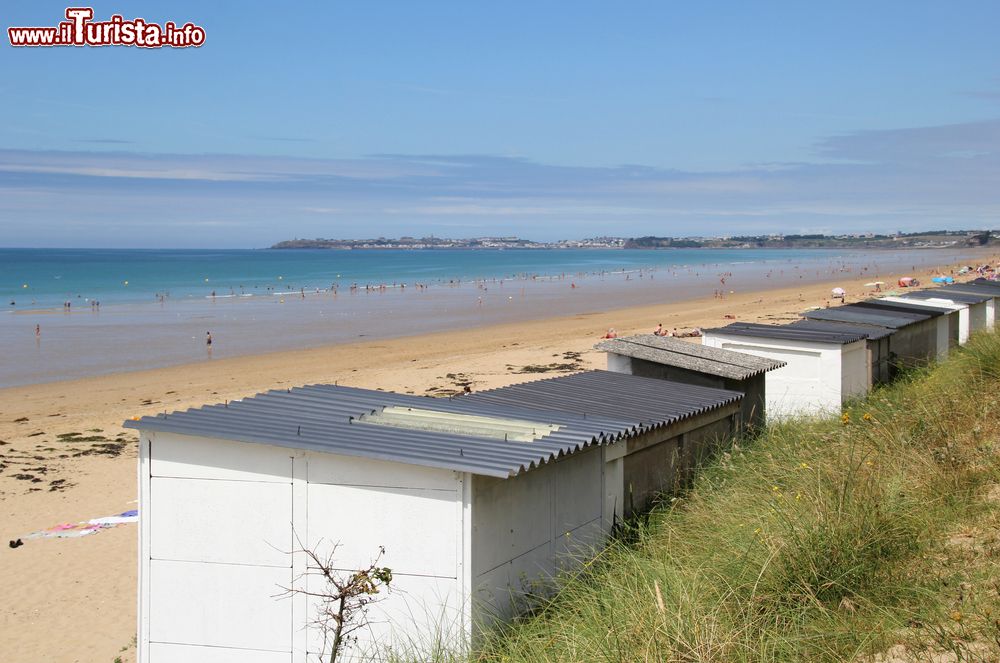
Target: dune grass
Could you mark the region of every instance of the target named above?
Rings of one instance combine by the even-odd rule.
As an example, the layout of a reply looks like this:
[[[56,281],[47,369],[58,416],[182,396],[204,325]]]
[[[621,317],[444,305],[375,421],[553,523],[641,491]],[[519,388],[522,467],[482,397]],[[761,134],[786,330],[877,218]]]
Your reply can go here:
[[[943,364],[913,373],[847,408],[841,419],[785,422],[723,454],[702,471],[690,491],[670,501],[588,563],[579,575],[560,579],[559,591],[532,615],[495,634],[472,659],[487,662],[584,661],[730,661],[955,660],[1000,660],[1000,488],[1000,335],[981,335]]]

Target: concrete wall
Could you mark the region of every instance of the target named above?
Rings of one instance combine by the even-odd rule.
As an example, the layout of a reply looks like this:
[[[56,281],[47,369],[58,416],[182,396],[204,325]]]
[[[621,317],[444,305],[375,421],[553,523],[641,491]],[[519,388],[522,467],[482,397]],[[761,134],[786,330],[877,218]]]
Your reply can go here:
[[[473,622],[478,630],[513,617],[527,608],[525,593],[545,594],[553,574],[578,566],[601,547],[616,523],[649,509],[658,498],[688,484],[696,467],[730,441],[737,428],[739,405],[734,404],[645,433],[618,444],[582,451],[507,480],[478,476],[472,477],[472,548]]]
[[[526,608],[525,594],[532,592],[544,593],[548,582],[558,570],[572,567],[590,556],[602,544],[612,525],[606,518],[604,482],[605,460],[603,447],[593,447],[509,479],[472,476],[471,559],[473,621],[478,631],[498,621],[506,621]]]
[[[140,530],[139,657],[142,662],[167,663],[187,661],[281,663],[312,661],[323,648],[322,632],[311,626],[319,600],[302,593],[279,601],[276,597],[287,587],[317,594],[326,586],[308,567],[303,545],[330,559],[345,573],[367,566],[384,545],[383,564],[394,570],[393,590],[369,609],[370,627],[357,631],[356,655],[374,646],[426,641],[435,632],[446,628],[445,638],[466,639],[468,632],[468,561],[464,549],[466,483],[462,475],[442,470],[168,433],[142,433],[140,451]]]
[[[896,376],[900,370],[923,366],[946,357],[951,343],[951,315],[945,315],[912,324],[897,330],[888,338],[892,378]]]
[[[892,374],[890,363],[890,336],[875,340],[868,339],[867,343],[870,372],[871,385],[886,384],[891,380]]]

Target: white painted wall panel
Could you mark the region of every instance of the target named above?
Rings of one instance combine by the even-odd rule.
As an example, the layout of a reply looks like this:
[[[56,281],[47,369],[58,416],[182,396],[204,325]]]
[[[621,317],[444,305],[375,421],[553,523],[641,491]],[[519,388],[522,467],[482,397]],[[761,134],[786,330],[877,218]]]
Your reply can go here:
[[[333,558],[336,568],[361,568],[370,564],[381,545],[386,550],[381,563],[399,573],[456,577],[458,527],[460,510],[457,490],[439,490],[308,484],[308,546],[322,555],[329,555],[335,543],[339,545]]]
[[[153,598],[150,605],[150,641],[156,642],[281,651],[291,656],[291,601],[274,598],[285,587],[290,587],[292,580],[291,569],[266,567],[152,560],[150,564],[150,591]]]
[[[702,338],[705,345],[787,362],[786,366],[767,373],[765,380],[766,406],[768,415],[777,418],[799,415],[827,414],[839,411],[842,403],[841,346],[790,340],[733,336],[709,332]]]
[[[271,652],[256,650],[157,643],[151,643],[150,648],[149,663],[289,663],[290,655],[286,652]]]
[[[435,640],[457,644],[464,636],[462,625],[464,602],[455,579],[401,575],[394,574],[390,591],[380,594],[377,601],[370,606],[368,624],[353,633],[359,641],[350,650],[356,656],[371,651],[373,647],[411,647],[420,651],[429,651]],[[310,627],[308,651],[314,656],[325,651],[322,630]],[[325,591],[323,579],[311,575],[307,582],[309,593]],[[310,597],[308,612],[310,619],[316,615],[321,605],[321,599]]]
[[[158,432],[151,434],[151,475],[182,478],[194,478],[289,482],[291,478],[293,450],[272,446]]]
[[[862,397],[867,394],[871,383],[870,376],[871,371],[870,358],[865,339],[842,347],[841,356],[841,370],[842,382],[841,395],[844,400],[857,397]]]
[[[155,559],[220,562],[290,567],[292,562],[290,552],[295,548],[292,532],[292,495],[291,484],[154,477],[151,481],[152,502],[148,508],[151,526],[150,539],[150,555]]]
[[[632,373],[632,358],[624,355],[620,355],[612,352],[606,352],[607,362],[607,370],[611,372],[630,374]]]
[[[457,478],[456,473],[452,471],[392,462],[321,453],[308,453],[308,478],[309,483],[321,483],[366,486],[389,486],[454,490]],[[364,427],[359,425],[359,434]]]

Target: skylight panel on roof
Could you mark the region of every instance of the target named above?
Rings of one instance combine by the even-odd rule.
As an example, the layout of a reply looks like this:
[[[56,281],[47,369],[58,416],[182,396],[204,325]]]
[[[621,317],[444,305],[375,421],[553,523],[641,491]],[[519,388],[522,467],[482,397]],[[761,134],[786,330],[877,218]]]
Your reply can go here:
[[[531,442],[541,439],[561,429],[560,425],[516,419],[461,414],[400,406],[389,406],[361,416],[357,421],[368,424],[414,430],[432,431],[454,435],[491,438],[508,441]]]

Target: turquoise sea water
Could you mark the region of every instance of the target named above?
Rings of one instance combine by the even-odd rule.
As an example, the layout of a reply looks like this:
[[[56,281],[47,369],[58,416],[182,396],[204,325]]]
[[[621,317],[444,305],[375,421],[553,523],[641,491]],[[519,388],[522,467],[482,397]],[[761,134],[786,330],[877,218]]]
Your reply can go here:
[[[741,293],[797,284],[871,278],[960,260],[963,251],[707,250],[689,249],[652,251],[606,250],[375,250],[353,251],[309,250],[112,250],[0,249],[0,387],[51,381],[275,351],[459,329],[469,329],[525,320],[711,297],[718,291]],[[210,349],[205,342],[209,331],[214,341]],[[595,338],[606,330],[594,328]],[[649,319],[650,330],[659,320]]]
[[[658,268],[757,263],[776,264],[822,260],[842,256],[844,252],[821,250],[714,250],[684,249],[661,251],[635,250],[417,250],[158,250],[44,249],[0,249],[0,297],[9,310],[12,300],[16,308],[61,307],[63,303],[98,299],[102,304],[155,301],[160,293],[175,299],[231,295],[269,295],[274,292],[327,289],[336,283],[341,287],[402,283],[440,284],[455,280],[494,279]]]

